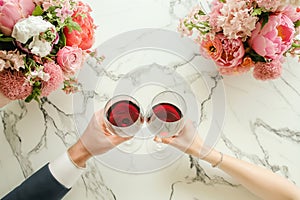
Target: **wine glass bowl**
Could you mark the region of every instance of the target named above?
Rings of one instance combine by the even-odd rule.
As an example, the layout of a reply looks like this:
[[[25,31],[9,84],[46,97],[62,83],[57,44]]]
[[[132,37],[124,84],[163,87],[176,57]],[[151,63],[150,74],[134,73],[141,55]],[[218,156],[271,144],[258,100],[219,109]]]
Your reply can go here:
[[[141,128],[144,122],[142,109],[136,99],[128,95],[118,95],[110,99],[106,104],[104,108],[104,114],[105,124],[108,131],[112,134],[117,135],[123,137],[131,137],[135,135]]]
[[[147,122],[147,126],[151,133],[158,136],[162,138],[171,137],[178,134],[182,129],[184,125],[185,121],[185,116],[187,108],[184,98],[179,94],[173,91],[164,91],[155,96],[152,101],[147,113],[146,118]]]

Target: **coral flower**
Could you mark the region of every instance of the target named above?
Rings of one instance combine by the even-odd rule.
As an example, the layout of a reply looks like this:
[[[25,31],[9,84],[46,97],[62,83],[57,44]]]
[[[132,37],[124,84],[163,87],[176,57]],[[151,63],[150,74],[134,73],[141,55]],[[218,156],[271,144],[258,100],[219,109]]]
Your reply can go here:
[[[67,27],[64,29],[64,33],[66,37],[66,42],[67,46],[77,46],[82,49],[85,50],[91,48],[93,44],[95,39],[94,36],[94,31],[95,27],[93,19],[90,14],[91,10],[91,8],[87,5],[86,5],[81,2],[79,2],[77,10],[76,10],[72,16],[73,21],[77,23],[78,23],[81,28],[81,30],[80,31],[74,30],[70,31]]]
[[[213,39],[210,38],[212,37],[207,36],[205,40],[204,38],[200,43],[200,51],[203,56],[209,59],[213,59],[215,61],[221,56],[222,52],[222,44],[219,38],[217,37],[216,37]]]

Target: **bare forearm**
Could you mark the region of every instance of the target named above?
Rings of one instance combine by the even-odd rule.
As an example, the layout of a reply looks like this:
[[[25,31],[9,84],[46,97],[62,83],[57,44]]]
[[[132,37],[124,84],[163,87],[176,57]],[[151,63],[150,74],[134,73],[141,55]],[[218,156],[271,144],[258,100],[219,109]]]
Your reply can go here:
[[[261,167],[255,165],[235,158],[224,154],[222,163],[218,167],[230,175],[234,178],[241,184],[249,190],[261,198],[267,200],[300,200],[300,190],[292,183],[283,177],[276,174],[271,171]],[[220,153],[214,150],[203,160],[213,164],[217,163],[220,159]]]

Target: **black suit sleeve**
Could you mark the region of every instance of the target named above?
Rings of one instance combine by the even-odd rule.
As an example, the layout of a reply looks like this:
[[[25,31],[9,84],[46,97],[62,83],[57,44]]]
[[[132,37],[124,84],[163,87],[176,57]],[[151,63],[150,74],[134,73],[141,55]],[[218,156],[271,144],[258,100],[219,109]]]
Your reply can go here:
[[[27,179],[20,185],[13,190],[0,200],[58,200],[63,198],[70,189],[68,189],[65,187],[54,178],[49,169],[48,164],[47,164]]]

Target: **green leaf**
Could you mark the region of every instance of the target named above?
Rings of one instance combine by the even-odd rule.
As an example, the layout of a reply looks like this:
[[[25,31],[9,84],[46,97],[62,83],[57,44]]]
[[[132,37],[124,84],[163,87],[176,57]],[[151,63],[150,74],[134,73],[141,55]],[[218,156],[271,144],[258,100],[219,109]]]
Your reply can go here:
[[[300,44],[293,43],[292,46],[294,48],[300,48]]]
[[[253,11],[252,16],[257,16],[262,14],[262,8],[255,8]]]
[[[299,20],[294,23],[295,27],[296,28],[300,26],[300,20]]]
[[[34,99],[35,100],[38,102],[39,102],[39,98],[41,94],[41,83],[39,82],[35,82],[33,86],[33,88],[32,92],[25,100],[25,102],[29,103],[30,102]]]
[[[201,15],[206,15],[206,13],[204,11],[200,10],[199,10],[198,14]]]
[[[268,23],[269,19],[269,13],[267,12],[268,13],[263,13],[262,16],[262,21],[263,19],[261,28],[262,30],[264,26]]]
[[[12,42],[13,40],[13,38],[11,37],[0,37],[0,42]]]
[[[70,33],[71,32],[74,30],[81,31],[81,29],[80,25],[76,22],[75,22],[72,20],[68,21],[69,22],[65,25],[68,27]]]
[[[262,56],[261,56],[254,51],[249,52],[248,54],[254,62],[266,62],[266,59]]]
[[[39,6],[36,6],[32,13],[33,16],[41,16],[43,13],[44,12],[42,8],[40,7],[42,6],[37,5]]]

